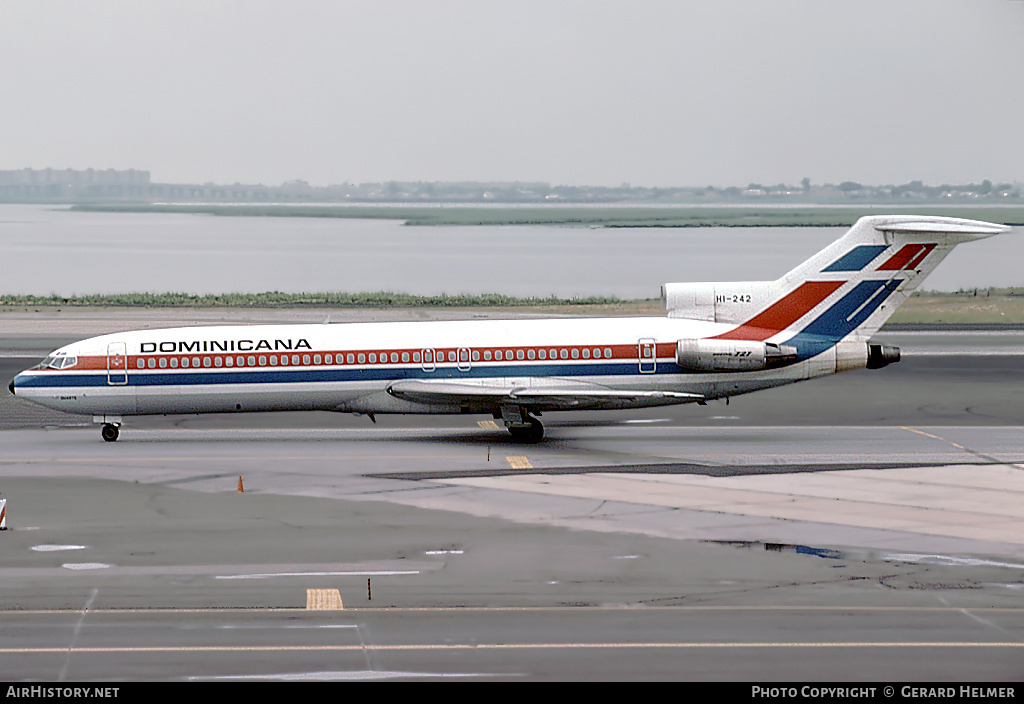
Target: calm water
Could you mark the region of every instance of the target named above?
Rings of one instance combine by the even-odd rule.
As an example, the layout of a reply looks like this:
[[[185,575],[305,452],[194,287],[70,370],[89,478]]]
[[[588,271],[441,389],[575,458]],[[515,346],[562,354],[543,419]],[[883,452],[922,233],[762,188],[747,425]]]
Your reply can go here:
[[[71,212],[58,206],[1,205],[0,212],[1,293],[35,295],[173,291],[201,294],[235,292],[395,291],[416,294],[495,292],[519,296],[616,296],[625,299],[658,297],[660,284],[673,281],[758,280],[776,278],[842,234],[846,228],[652,228],[600,229],[561,227],[406,227],[399,222],[337,219],[220,217],[197,215]],[[1024,285],[1024,236],[1018,231],[957,248],[924,283],[928,290]]]

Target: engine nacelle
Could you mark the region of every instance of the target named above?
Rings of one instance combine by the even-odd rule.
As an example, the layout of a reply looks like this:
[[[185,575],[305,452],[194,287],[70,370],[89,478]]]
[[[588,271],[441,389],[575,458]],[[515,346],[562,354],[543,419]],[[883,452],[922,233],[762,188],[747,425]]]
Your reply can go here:
[[[866,367],[869,369],[876,369],[884,367],[891,363],[899,362],[901,355],[898,347],[869,342],[868,347],[868,355]]]
[[[662,286],[662,299],[664,307],[670,313],[670,317],[680,317],[688,319],[715,322],[715,283],[667,283]]]
[[[705,339],[682,339],[677,342],[676,361],[680,367],[696,371],[753,371],[782,366],[797,360],[797,351],[794,346],[757,341]]]

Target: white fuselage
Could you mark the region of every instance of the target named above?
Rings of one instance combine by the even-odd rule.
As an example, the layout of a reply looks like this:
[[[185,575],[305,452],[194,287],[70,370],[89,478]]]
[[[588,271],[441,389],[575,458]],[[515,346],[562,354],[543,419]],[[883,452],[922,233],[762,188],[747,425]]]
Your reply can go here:
[[[203,327],[139,331],[94,337],[59,349],[50,358],[75,358],[74,365],[30,369],[16,377],[17,395],[61,411],[98,416],[248,411],[321,410],[366,413],[425,413],[494,412],[499,404],[492,400],[445,398],[422,404],[388,394],[389,385],[400,380],[453,381],[496,388],[588,383],[614,390],[687,392],[691,397],[653,396],[531,405],[539,410],[640,407],[730,396],[835,372],[835,350],[782,368],[741,373],[699,373],[676,366],[677,340],[712,336],[734,327],[717,323],[651,317],[634,318]]]

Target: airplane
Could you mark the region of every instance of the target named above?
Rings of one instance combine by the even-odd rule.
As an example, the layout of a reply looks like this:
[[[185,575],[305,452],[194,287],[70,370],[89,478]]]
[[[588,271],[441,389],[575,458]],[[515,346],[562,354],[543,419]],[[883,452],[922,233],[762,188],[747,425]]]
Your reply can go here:
[[[871,341],[872,336],[955,245],[1009,231],[1006,225],[936,216],[882,215],[861,217],[846,234],[776,281],[721,283],[667,283],[662,288],[665,317],[362,323],[193,327],[113,333],[83,340],[57,349],[36,366],[18,374],[8,387],[14,395],[60,411],[93,416],[105,441],[116,441],[124,417],[136,415],[318,410],[366,414],[375,422],[375,414],[487,414],[502,421],[514,440],[538,443],[545,433],[538,416],[551,411],[628,409],[686,403],[699,404],[858,368],[878,369],[900,360],[899,348]]]

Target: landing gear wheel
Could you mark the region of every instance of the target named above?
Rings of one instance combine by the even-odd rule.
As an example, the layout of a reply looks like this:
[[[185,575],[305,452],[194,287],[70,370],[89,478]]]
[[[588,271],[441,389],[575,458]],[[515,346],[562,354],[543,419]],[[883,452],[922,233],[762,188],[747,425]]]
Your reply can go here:
[[[508,427],[508,430],[514,440],[527,443],[535,443],[540,441],[543,437],[544,431],[541,422],[533,418],[529,418],[529,426],[523,427]]]
[[[118,439],[119,433],[119,429],[116,425],[110,424],[105,424],[101,430],[101,434],[104,441],[109,442],[114,442]]]

